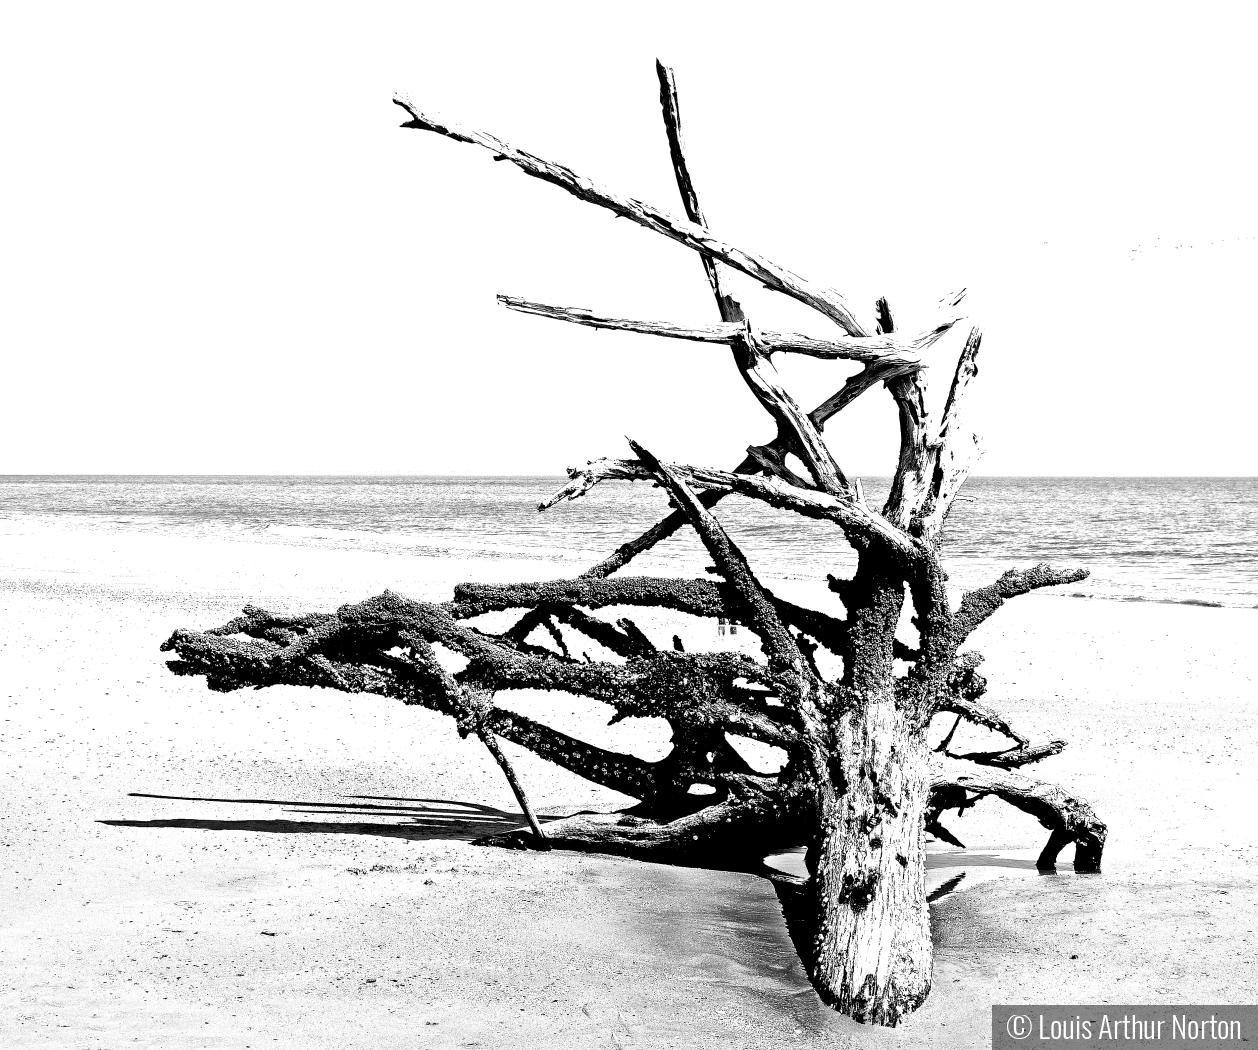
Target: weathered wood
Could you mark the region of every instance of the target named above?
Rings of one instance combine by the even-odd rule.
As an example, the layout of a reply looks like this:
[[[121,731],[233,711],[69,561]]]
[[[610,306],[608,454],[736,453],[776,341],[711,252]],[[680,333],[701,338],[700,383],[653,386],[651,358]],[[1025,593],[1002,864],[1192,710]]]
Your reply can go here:
[[[938,712],[954,712],[961,718],[971,723],[1000,733],[1015,741],[1020,747],[1029,744],[1028,739],[1014,729],[1003,716],[989,707],[954,693],[939,705]]]
[[[661,108],[674,174],[687,218],[699,226],[707,226],[685,154],[681,129],[679,100],[673,71],[657,60],[656,69],[660,87]],[[701,261],[723,322],[736,323],[743,321],[742,309],[726,287],[720,264],[711,254],[700,253]]]
[[[699,252],[714,257],[753,278],[766,287],[787,295],[827,316],[850,335],[861,336],[869,334],[853,315],[842,296],[834,289],[819,286],[755,253],[744,251],[718,238],[704,226],[669,214],[641,201],[605,190],[570,169],[515,148],[487,133],[436,120],[423,114],[402,97],[395,97],[394,102],[412,117],[403,124],[405,128],[431,131],[456,141],[478,145],[490,151],[499,159],[510,161],[527,174],[560,187],[579,199],[599,206]]]
[[[926,413],[922,352],[948,331],[950,321],[912,340],[899,337],[886,299],[876,304],[877,335],[864,329],[838,294],[719,239],[710,231],[685,155],[675,79],[659,64],[660,101],[684,219],[599,188],[575,173],[481,133],[434,121],[398,98],[411,117],[406,125],[482,146],[527,172],[697,251],[721,321],[693,327],[629,320],[502,297],[510,308],[578,324],[729,346],[740,375],[777,425],[773,441],[752,447],[734,472],[671,463],[633,444],[636,459],[599,459],[569,473],[569,482],[541,507],[582,496],[604,481],[644,481],[664,489],[676,510],[577,579],[504,585],[462,584],[446,603],[415,602],[390,592],[332,613],[280,618],[254,607],[212,632],[176,631],[164,644],[174,673],[204,675],[210,690],[299,685],[390,696],[454,719],[463,733],[477,732],[507,776],[531,830],[492,837],[486,844],[533,847],[541,844],[753,871],[770,848],[804,843],[810,876],[797,900],[812,929],[802,955],[821,998],[857,1019],[893,1025],[921,1003],[929,990],[932,952],[924,883],[925,834],[960,844],[939,818],[990,795],[1036,816],[1051,832],[1039,864],[1050,868],[1062,846],[1075,841],[1078,870],[1098,868],[1107,831],[1087,804],[1059,788],[1011,771],[1061,751],[1061,739],[1033,744],[979,699],[987,689],[977,653],[959,651],[968,636],[1009,597],[1086,576],[1045,566],[1010,572],[951,607],[941,557],[943,522],[972,461],[974,442],[963,421],[964,396],[976,375],[977,327],[962,350],[937,430]],[[729,493],[837,526],[857,553],[855,574],[830,586],[844,606],[843,617],[785,602],[765,587],[711,509]],[[900,418],[901,444],[891,491],[882,514],[868,507],[860,480],[849,481],[821,437],[826,420],[879,382],[891,391]],[[663,718],[672,730],[672,748],[659,762],[598,748],[490,703],[495,693],[516,689],[578,695],[608,706],[612,723],[631,718]],[[540,825],[498,738],[639,801],[631,813],[579,815]],[[828,339],[757,330],[729,292],[727,265],[818,310],[847,334]],[[685,651],[679,636],[653,638],[620,612],[635,606],[744,624],[760,640],[760,654]],[[610,578],[614,572],[684,524],[696,530],[721,579]],[[863,368],[809,414],[803,413],[772,366],[776,352],[859,362]],[[961,720],[1008,736],[1013,746],[954,757],[948,750]],[[787,759],[777,772],[756,771],[730,741],[738,735],[781,748]],[[934,754],[926,744],[931,716],[951,710],[958,720]],[[521,610],[514,625],[490,632],[479,618],[504,610]],[[895,637],[908,601],[919,638],[912,646]],[[462,657],[456,673],[443,667],[437,646]],[[786,466],[792,453],[805,465],[807,479]],[[820,659],[822,645],[839,660]]]
[[[941,795],[951,789],[958,789],[977,797],[992,795],[1037,818],[1043,826],[1051,831],[1050,840],[1036,862],[1040,870],[1054,870],[1057,855],[1063,847],[1071,842],[1077,844],[1073,867],[1080,872],[1098,872],[1108,829],[1085,801],[1068,793],[1058,786],[1006,770],[994,769],[955,759],[946,759],[937,765],[932,778],[932,789]]]
[[[763,869],[762,857],[771,852],[798,844],[799,824],[784,810],[771,819],[763,804],[736,799],[728,799],[664,823],[633,813],[583,813],[551,822],[546,826],[551,844],[561,849],[631,857],[651,862],[760,873]],[[482,837],[474,844],[519,849],[533,848],[531,837],[519,830]]]
[[[919,372],[911,372],[888,380],[887,387],[897,404],[900,433],[900,450],[896,469],[883,511],[884,517],[898,528],[915,535],[920,535],[920,527],[914,529],[914,519],[927,495],[929,456],[927,445],[930,429],[929,415],[925,402],[925,384]]]
[[[1028,570],[1009,569],[994,583],[965,594],[956,612],[952,631],[957,647],[980,625],[1002,606],[1005,600],[1028,593],[1033,590],[1081,581],[1089,576],[1088,570],[1080,569],[1061,570],[1043,562]]]
[[[929,459],[928,447],[929,421],[925,401],[925,382],[919,371],[902,372],[888,377],[885,384],[896,402],[900,432],[900,442],[897,466],[882,514],[898,528],[920,535],[920,528],[914,529],[914,518],[927,494]],[[879,333],[889,335],[894,331],[894,320],[887,300],[881,297],[876,304]]]
[[[758,331],[756,335],[763,354],[792,353],[824,360],[852,360],[867,363],[877,363],[913,370],[926,367],[920,355],[951,329],[957,321],[950,319],[908,341],[884,335],[821,339],[797,333]],[[744,337],[744,324],[738,321],[714,322],[704,325],[681,325],[670,322],[634,320],[601,315],[582,307],[553,306],[499,293],[497,299],[502,305],[513,311],[594,328],[650,335],[679,340],[734,346]]]
[[[983,451],[977,433],[964,431],[959,422],[960,408],[965,391],[977,374],[977,356],[982,337],[981,330],[974,326],[959,357],[937,436],[930,444],[928,466],[932,476],[921,509],[921,528],[924,535],[934,538],[939,535],[956,495]]]
[[[749,389],[777,424],[779,436],[788,449],[801,459],[818,489],[838,495],[850,494],[847,480],[821,437],[819,430],[785,389],[770,359],[771,349],[753,329],[742,308],[725,289],[720,264],[710,256],[702,255],[704,268],[723,323],[742,325],[731,341],[734,362]],[[675,176],[688,220],[701,226],[707,225],[689,169],[682,142],[678,96],[672,71],[657,62],[662,110]]]
[[[743,333],[734,345],[735,359],[747,384],[757,399],[775,421],[789,449],[795,453],[806,467],[815,486],[822,491],[850,501],[855,497],[854,491],[814,424],[786,390],[750,322],[745,321]]]
[[[546,851],[551,848],[546,835],[532,807],[513,767],[498,743],[493,733],[482,718],[478,723],[476,731],[478,737],[490,752],[502,771],[537,841],[535,847]]]
[[[893,1026],[923,1002],[930,989],[933,951],[925,891],[925,813],[929,795],[928,758],[924,738],[884,685],[868,702],[839,716],[835,752],[844,774],[843,789],[824,821],[811,858],[811,889],[818,923],[814,941],[813,982],[824,999],[857,1020]]]
[[[736,592],[750,611],[753,623],[764,640],[770,666],[795,666],[802,660],[802,654],[744,556],[713,516],[701,503],[674,469],[660,461],[646,449],[631,440],[630,444],[645,469],[660,478],[681,510],[686,514],[716,564],[716,568]]]
[[[877,364],[867,366],[844,382],[843,386],[808,414],[818,429],[863,393],[879,383],[908,372],[909,366]],[[637,556],[644,553],[665,540],[686,524],[686,518],[675,510],[641,534],[622,545],[612,554],[586,571],[586,577],[605,577],[622,568]],[[770,443],[757,447],[755,453],[750,452],[731,473],[747,474],[760,470],[763,457],[778,462],[790,449],[786,439],[780,435]],[[710,509],[725,496],[728,492],[711,490],[700,493],[700,500]],[[788,476],[783,479],[792,484],[796,483]],[[779,471],[771,471],[774,475],[783,476]]]
[[[779,478],[765,478],[676,464],[668,464],[690,485],[705,489],[734,493],[765,502],[772,506],[817,519],[831,521],[839,525],[845,533],[884,544],[888,550],[908,558],[917,555],[911,538],[888,523],[882,516],[850,499],[840,498],[829,493],[799,488],[785,483]],[[564,501],[580,498],[600,483],[611,480],[635,481],[654,480],[654,475],[635,460],[600,459],[591,461],[581,468],[569,468],[570,482],[538,506],[544,510]]]
[[[751,627],[751,620],[735,589],[728,583],[713,580],[645,577],[581,577],[569,580],[499,584],[462,583],[454,587],[455,600],[442,607],[455,619],[466,619],[497,611],[524,608],[541,611],[546,615],[566,616],[565,609],[578,605],[592,609],[620,606],[656,607],[705,618],[722,618]],[[843,621],[783,599],[765,589],[783,621],[841,653],[845,647]],[[502,637],[520,642],[513,628]]]
[[[545,836],[515,770],[495,738],[488,721],[490,707],[486,695],[478,688],[459,684],[441,664],[427,638],[414,631],[405,631],[400,638],[409,645],[412,656],[422,667],[427,677],[444,695],[455,712],[455,719],[462,736],[474,732],[500,767],[530,827],[538,840],[539,848],[549,849]],[[308,643],[307,648],[319,643],[326,645],[332,634],[326,630],[321,633],[316,631],[289,646],[287,651],[278,656],[282,663],[297,658],[288,654],[301,650],[302,643]],[[348,630],[338,618],[342,631]]]
[[[948,756],[985,765],[1011,769],[1031,764],[1060,753],[1067,745],[1065,740],[1056,739],[1035,744],[1025,743],[1015,747],[999,751],[975,752]]]

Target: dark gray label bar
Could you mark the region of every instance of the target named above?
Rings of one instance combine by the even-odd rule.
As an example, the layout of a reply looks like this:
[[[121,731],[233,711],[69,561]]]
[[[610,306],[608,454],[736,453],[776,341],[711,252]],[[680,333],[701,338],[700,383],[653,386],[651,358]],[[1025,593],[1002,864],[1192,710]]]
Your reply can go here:
[[[1087,1050],[1098,1047],[1107,1050],[1216,1050],[1235,1047],[1258,1047],[1258,1005],[1233,1006],[1213,1005],[996,1005],[992,1007],[992,1050]]]

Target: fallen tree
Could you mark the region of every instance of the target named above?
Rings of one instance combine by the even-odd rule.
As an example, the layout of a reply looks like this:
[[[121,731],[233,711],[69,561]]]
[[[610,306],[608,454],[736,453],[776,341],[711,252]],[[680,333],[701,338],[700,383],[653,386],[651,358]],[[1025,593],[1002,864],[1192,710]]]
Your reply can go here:
[[[697,251],[715,300],[719,321],[687,325],[627,320],[500,296],[511,309],[572,323],[729,346],[734,366],[778,428],[772,441],[753,447],[730,472],[667,462],[631,441],[632,458],[591,460],[540,509],[582,496],[608,481],[646,481],[664,489],[674,509],[657,524],[576,579],[509,585],[463,583],[445,603],[417,602],[390,592],[328,614],[281,616],[248,605],[241,616],[209,632],[178,630],[163,645],[177,674],[203,675],[213,690],[292,684],[385,695],[447,716],[490,746],[520,800],[530,827],[480,841],[519,848],[556,846],[667,862],[757,870],[771,851],[805,844],[808,879],[800,889],[809,932],[805,961],[820,996],[855,1019],[893,1025],[925,999],[930,985],[932,952],[924,883],[926,835],[960,845],[941,820],[990,794],[1036,817],[1050,833],[1038,866],[1051,870],[1061,849],[1073,842],[1076,871],[1098,870],[1107,830],[1084,801],[1018,770],[1061,751],[1064,741],[1032,742],[981,700],[987,687],[966,639],[1009,598],[1086,576],[1046,566],[1011,571],[951,605],[940,560],[944,524],[979,447],[962,414],[982,338],[976,327],[965,340],[938,424],[927,413],[922,355],[954,327],[950,318],[916,336],[899,335],[884,299],[871,331],[838,294],[720,239],[708,228],[686,163],[672,72],[659,66],[661,102],[684,218],[599,188],[585,178],[482,133],[434,121],[399,97],[409,127],[488,148],[497,158]],[[852,578],[828,580],[844,609],[842,617],[788,602],[766,589],[712,510],[730,494],[832,524],[858,554]],[[512,690],[551,690],[591,698],[610,706],[613,719],[662,717],[672,729],[672,750],[658,762],[599,748],[494,704],[495,694]],[[860,480],[847,477],[821,435],[826,422],[862,393],[881,384],[891,393],[900,419],[900,451],[889,495],[879,510],[868,505]],[[497,737],[639,802],[624,813],[576,815],[539,826]],[[829,339],[758,330],[727,290],[727,267],[818,310],[838,328]],[[635,606],[727,621],[755,632],[763,658],[732,652],[685,652],[679,639],[652,639],[628,615]],[[814,411],[804,412],[784,388],[771,361],[776,352],[858,362],[862,367]],[[685,580],[618,575],[630,561],[684,526],[694,529],[712,558],[714,578]],[[950,743],[963,722],[1005,737],[1008,747],[954,755]],[[749,738],[783,750],[786,763],[777,771],[755,769],[730,739]],[[937,748],[927,744],[932,718],[956,716]],[[481,618],[512,609],[520,616],[505,630],[489,630]],[[911,609],[914,639],[896,637],[906,601]]]

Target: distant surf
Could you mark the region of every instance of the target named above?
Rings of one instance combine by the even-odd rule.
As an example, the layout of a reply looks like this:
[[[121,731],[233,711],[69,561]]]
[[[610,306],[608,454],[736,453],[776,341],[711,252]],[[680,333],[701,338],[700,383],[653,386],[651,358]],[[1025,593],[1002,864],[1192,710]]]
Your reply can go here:
[[[0,476],[0,529],[36,526],[41,520],[74,529],[171,533],[297,547],[363,551],[445,559],[524,559],[538,562],[539,575],[558,576],[579,573],[658,520],[668,509],[662,492],[648,485],[603,485],[584,498],[538,514],[536,504],[565,480],[553,477],[306,477]],[[945,565],[957,590],[990,583],[1008,568],[1045,561],[1084,567],[1092,573],[1082,587],[1059,593],[1066,597],[1218,607],[1258,608],[1258,479],[1253,478],[974,478],[966,484],[966,501],[956,503],[945,534]],[[837,527],[799,518],[744,499],[730,497],[716,511],[765,577],[796,582],[850,573],[855,560]],[[702,576],[710,559],[685,529],[633,564],[635,573]],[[864,479],[870,503],[881,498],[887,479]]]

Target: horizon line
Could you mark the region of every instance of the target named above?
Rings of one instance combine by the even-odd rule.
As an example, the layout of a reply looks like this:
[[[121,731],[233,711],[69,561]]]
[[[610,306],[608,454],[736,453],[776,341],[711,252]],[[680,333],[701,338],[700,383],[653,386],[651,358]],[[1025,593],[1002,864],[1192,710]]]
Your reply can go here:
[[[376,471],[349,473],[294,472],[274,473],[227,473],[205,472],[178,473],[162,472],[37,472],[0,474],[0,481],[35,479],[211,479],[286,479],[297,478],[320,479],[391,478],[420,479],[444,478],[453,479],[471,478],[490,479],[565,479],[566,474],[517,472],[507,473],[438,472],[416,473]],[[1202,479],[1225,480],[1258,480],[1258,474],[1057,474],[1028,473],[1024,474],[973,474],[966,481],[989,479],[1055,479],[1189,480]],[[851,471],[853,477],[875,480],[891,480],[892,474],[859,474]]]

